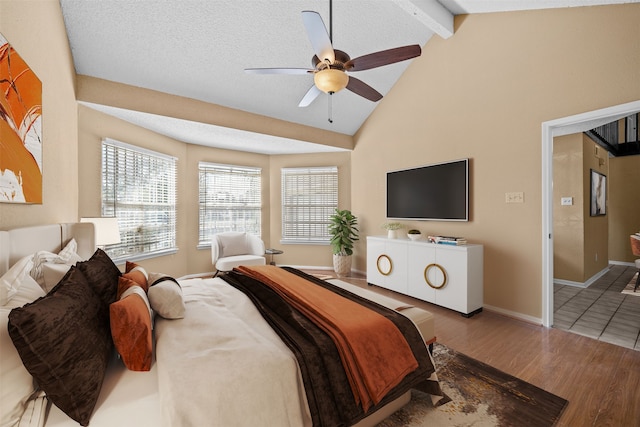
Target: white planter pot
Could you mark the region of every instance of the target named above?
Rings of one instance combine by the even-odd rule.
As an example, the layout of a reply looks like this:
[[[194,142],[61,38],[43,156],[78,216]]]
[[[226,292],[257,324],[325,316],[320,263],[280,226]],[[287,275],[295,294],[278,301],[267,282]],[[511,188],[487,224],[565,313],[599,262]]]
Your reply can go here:
[[[388,235],[386,236],[390,239],[396,239],[397,237],[397,230],[388,230]]]
[[[345,276],[349,274],[351,270],[352,260],[352,255],[343,255],[333,254],[333,260],[334,270],[339,277]]]

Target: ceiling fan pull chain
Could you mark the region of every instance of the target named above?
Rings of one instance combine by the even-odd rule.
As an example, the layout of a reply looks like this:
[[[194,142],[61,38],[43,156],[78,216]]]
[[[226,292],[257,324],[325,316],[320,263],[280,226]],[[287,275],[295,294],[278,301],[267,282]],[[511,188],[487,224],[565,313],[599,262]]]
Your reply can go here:
[[[329,123],[333,123],[332,116],[332,99],[333,93],[329,93],[328,100],[328,119]]]

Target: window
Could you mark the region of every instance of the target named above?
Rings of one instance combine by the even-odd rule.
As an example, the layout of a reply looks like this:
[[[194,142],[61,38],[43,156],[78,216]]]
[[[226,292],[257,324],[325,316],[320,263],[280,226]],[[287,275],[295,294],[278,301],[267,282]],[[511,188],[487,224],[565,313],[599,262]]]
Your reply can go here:
[[[104,139],[102,145],[102,217],[117,217],[120,229],[121,243],[116,245],[108,245],[104,250],[115,261],[133,260],[168,254],[176,252],[176,158],[170,156],[109,139]]]
[[[259,236],[261,235],[261,168],[207,163],[199,162],[199,247],[209,246],[213,234],[228,231],[242,231]]]
[[[327,167],[283,168],[281,172],[282,186],[282,243],[329,243],[330,237],[328,230],[329,218],[337,207],[338,195],[338,169],[336,165]]]

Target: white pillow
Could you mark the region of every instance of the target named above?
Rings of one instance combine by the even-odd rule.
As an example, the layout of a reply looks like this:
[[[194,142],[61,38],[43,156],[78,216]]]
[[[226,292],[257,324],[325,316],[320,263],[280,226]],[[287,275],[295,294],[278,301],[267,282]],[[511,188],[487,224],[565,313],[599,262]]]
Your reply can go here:
[[[12,309],[14,308],[21,307],[36,300],[37,299],[46,295],[45,291],[42,289],[34,279],[27,275],[16,293],[7,304],[3,305],[2,308]]]
[[[26,370],[18,353],[8,333],[8,316],[11,310],[3,307],[0,310],[0,384],[3,384],[0,388],[0,426],[13,426],[18,424],[25,408],[25,403],[35,390],[34,381],[30,373]]]
[[[30,255],[24,257],[15,263],[0,279],[0,305],[6,305],[17,292],[22,283],[24,282],[26,277],[28,277],[33,265],[32,256]]]
[[[72,238],[67,245],[57,254],[46,251],[42,251],[36,252],[33,257],[33,267],[31,271],[31,275],[42,288],[46,290],[48,286],[44,277],[44,265],[48,263],[53,263],[69,265],[74,265],[78,262],[84,260],[76,253],[77,247],[77,242]]]
[[[37,251],[33,256],[33,267],[30,273],[31,277],[44,289],[45,287],[44,280],[43,265],[46,263],[52,263],[57,258],[56,254],[46,251]]]
[[[77,243],[73,237],[62,250],[58,253],[58,257],[53,261],[60,264],[74,265],[79,262],[84,260],[77,254]]]

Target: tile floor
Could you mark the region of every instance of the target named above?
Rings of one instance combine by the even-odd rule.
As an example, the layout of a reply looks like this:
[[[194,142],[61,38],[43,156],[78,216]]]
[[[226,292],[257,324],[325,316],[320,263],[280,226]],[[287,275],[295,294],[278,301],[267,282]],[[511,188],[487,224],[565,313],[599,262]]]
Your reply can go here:
[[[637,270],[634,266],[611,265],[608,272],[587,288],[581,288],[565,285],[554,284],[554,328],[566,330],[631,349],[640,350],[640,288],[638,296],[622,294],[621,292],[629,282]]]

